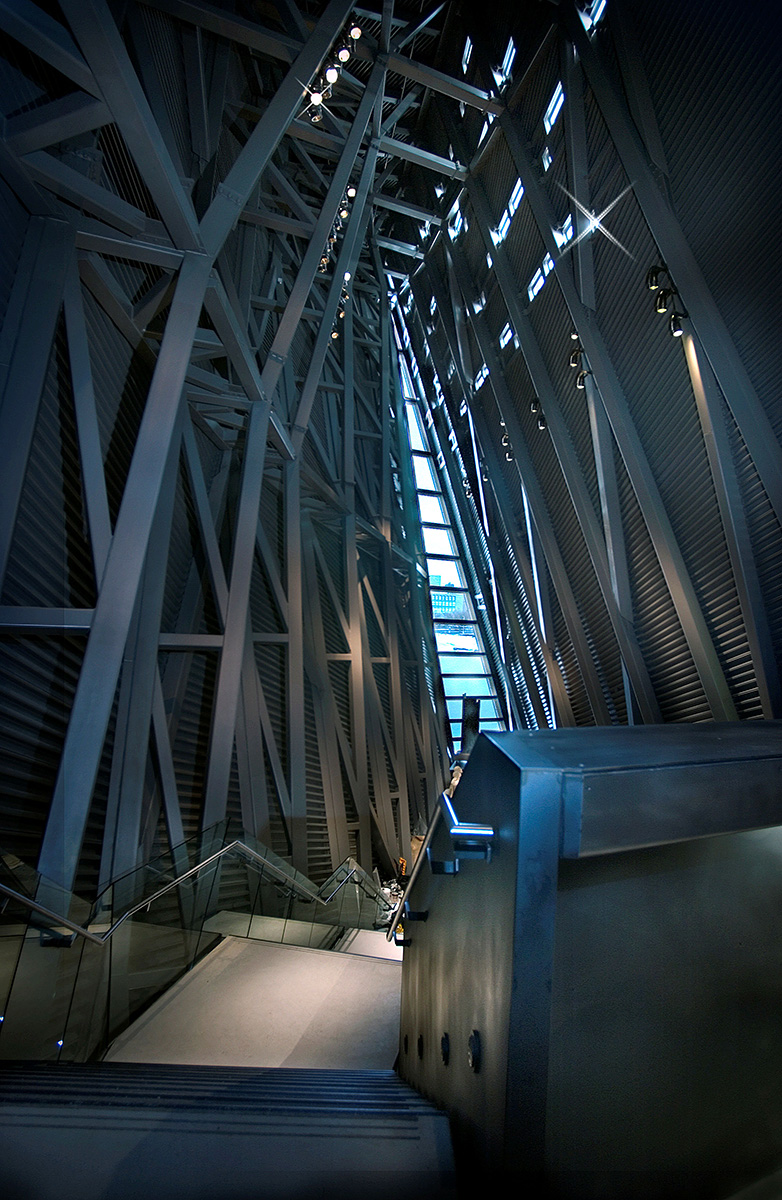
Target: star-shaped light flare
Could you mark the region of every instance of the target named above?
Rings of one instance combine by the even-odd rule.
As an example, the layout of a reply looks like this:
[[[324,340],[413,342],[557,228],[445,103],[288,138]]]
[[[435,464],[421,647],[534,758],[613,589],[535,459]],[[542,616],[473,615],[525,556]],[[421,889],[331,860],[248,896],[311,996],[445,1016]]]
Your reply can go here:
[[[331,84],[326,83],[323,88],[312,88],[297,78],[297,82],[299,82],[305,93],[310,97],[310,101],[302,111],[302,115],[312,110],[321,110],[327,112],[332,118],[336,120],[335,115],[325,102],[326,98],[331,98],[332,92],[332,88]],[[313,103],[311,97],[318,94],[321,98],[318,103]]]
[[[599,215],[588,209],[571,193],[560,183],[560,187],[576,206],[583,216],[587,218],[588,223],[586,227],[575,239],[571,240],[563,250],[561,257],[569,250],[573,249],[577,244],[595,230],[599,230],[608,240],[635,261],[635,258],[601,222],[632,188],[632,184],[628,185]]]

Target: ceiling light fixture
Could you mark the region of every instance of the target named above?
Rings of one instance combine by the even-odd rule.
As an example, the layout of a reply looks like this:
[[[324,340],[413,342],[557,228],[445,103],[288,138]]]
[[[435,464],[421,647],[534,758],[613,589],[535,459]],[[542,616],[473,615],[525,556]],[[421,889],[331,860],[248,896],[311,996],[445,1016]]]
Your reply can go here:
[[[327,82],[332,85],[337,82],[339,75],[339,70],[335,65],[331,65],[326,68],[325,77]]]
[[[576,388],[579,390],[585,390],[585,382],[587,375],[591,373],[586,370],[581,370],[578,375],[576,379]]]
[[[351,28],[349,32],[350,38],[356,41],[361,37],[362,33],[362,29],[358,24],[354,24]]]
[[[682,337],[684,329],[681,323],[682,319],[689,315],[685,312],[681,312],[674,310],[670,316],[669,327],[671,335],[675,337]]]
[[[577,347],[570,356],[569,361],[570,368],[575,368],[579,366],[582,351],[580,347]]]
[[[665,266],[661,264],[656,264],[651,267],[647,273],[646,280],[647,289],[654,291],[658,290],[661,286],[660,277],[661,274],[667,274],[667,270]]]
[[[346,193],[348,198],[351,199],[355,198],[357,191],[356,186],[350,185],[347,189]]]
[[[655,304],[655,311],[660,314],[665,314],[672,299],[675,293],[672,289],[663,288],[659,290]]]
[[[350,49],[346,46],[342,45],[337,52],[337,57],[340,63],[344,64],[348,62],[350,57]]]

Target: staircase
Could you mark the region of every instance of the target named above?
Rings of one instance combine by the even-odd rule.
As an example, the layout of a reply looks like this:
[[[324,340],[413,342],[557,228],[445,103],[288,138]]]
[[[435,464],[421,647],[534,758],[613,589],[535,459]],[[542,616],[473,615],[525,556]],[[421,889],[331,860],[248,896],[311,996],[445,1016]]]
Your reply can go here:
[[[391,1071],[329,1071],[298,1069],[258,1069],[126,1063],[65,1064],[7,1063],[0,1068],[0,1194],[16,1200],[333,1200],[451,1200],[455,1196],[452,1153],[447,1119]]]

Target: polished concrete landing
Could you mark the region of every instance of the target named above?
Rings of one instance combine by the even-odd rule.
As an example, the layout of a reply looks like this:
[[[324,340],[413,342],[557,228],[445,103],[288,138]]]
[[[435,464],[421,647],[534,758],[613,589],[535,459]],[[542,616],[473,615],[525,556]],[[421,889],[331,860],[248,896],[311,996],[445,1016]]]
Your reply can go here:
[[[391,1069],[398,1048],[401,962],[229,937],[169,990],[113,1042],[105,1056],[106,1061],[257,1067],[285,1067],[335,1069]]]

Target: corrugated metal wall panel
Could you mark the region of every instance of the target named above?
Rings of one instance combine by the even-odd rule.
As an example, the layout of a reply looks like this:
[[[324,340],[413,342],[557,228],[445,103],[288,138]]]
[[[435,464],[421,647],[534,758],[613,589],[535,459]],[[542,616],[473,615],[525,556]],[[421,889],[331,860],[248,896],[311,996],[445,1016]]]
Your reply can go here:
[[[34,867],[38,857],[85,644],[83,637],[12,636],[4,634],[0,640],[0,773],[2,801],[0,805],[0,845]]]
[[[724,0],[707,5],[698,4],[699,53],[693,56],[688,46],[688,14],[672,0],[664,0],[652,10],[633,5],[632,17],[647,65],[647,77],[671,175],[672,194],[679,219],[744,363],[778,435],[782,439],[782,400],[778,383],[782,372],[782,353],[774,313],[782,316],[779,288],[782,249],[770,229],[765,237],[762,224],[777,203],[780,182],[778,116],[782,102],[782,69],[771,9],[764,5],[737,6]],[[734,78],[741,78],[741,89],[724,85]]]
[[[87,532],[68,357],[63,322],[60,318],[44,386],[3,588],[3,603],[20,605],[92,607],[95,601],[95,581]],[[30,554],[30,546],[36,546],[35,556]]]
[[[29,215],[3,180],[0,180],[0,222],[5,235],[0,241],[0,326],[4,322],[29,219]]]

